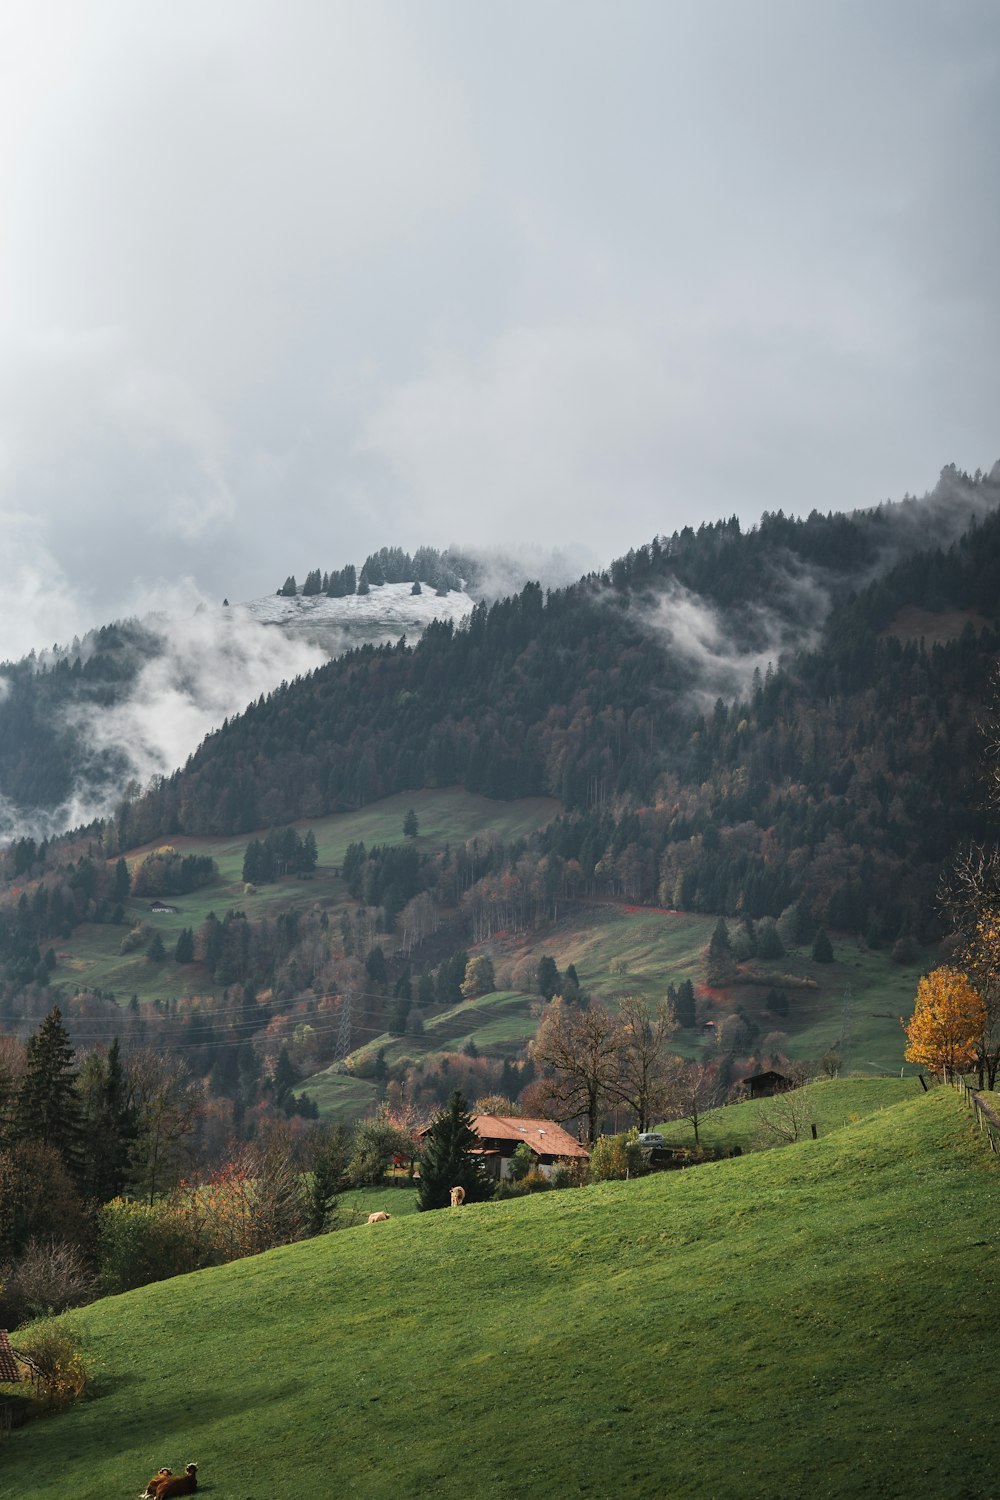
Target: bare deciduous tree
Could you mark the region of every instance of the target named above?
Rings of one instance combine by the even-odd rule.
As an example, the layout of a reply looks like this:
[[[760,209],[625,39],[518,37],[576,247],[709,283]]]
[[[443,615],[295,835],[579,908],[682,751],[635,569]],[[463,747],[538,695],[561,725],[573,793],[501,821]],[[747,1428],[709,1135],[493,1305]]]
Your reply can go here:
[[[629,995],[619,1003],[619,1029],[618,1071],[614,1086],[616,1097],[636,1114],[639,1131],[646,1131],[656,1116],[666,1113],[676,1070],[676,1060],[668,1054],[667,1045],[677,1025],[666,1002],[660,1001],[651,1009],[646,1000]]]
[[[671,1117],[689,1120],[693,1127],[696,1145],[700,1144],[699,1132],[702,1115],[719,1101],[714,1068],[712,1064],[703,1061],[680,1063],[675,1072],[671,1087]]]
[[[581,1115],[587,1119],[588,1139],[591,1143],[596,1139],[602,1115],[613,1099],[619,1075],[620,1031],[619,1021],[602,1006],[593,1003],[583,1011],[557,997],[547,1007],[530,1049],[536,1063],[554,1071],[544,1081],[555,1118],[567,1120]]]
[[[151,1205],[158,1194],[173,1186],[191,1155],[204,1097],[203,1088],[193,1081],[183,1063],[168,1059],[150,1048],[143,1048],[130,1055],[126,1066],[131,1104],[135,1110],[138,1132],[133,1152],[132,1165],[135,1187]]]

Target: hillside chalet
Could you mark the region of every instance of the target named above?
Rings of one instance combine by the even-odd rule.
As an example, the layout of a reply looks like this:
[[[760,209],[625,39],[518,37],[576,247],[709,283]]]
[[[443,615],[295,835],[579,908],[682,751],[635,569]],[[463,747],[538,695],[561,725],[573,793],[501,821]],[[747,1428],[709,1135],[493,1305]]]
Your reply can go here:
[[[589,1152],[562,1127],[547,1119],[527,1119],[479,1115],[474,1118],[473,1125],[482,1143],[482,1150],[488,1169],[495,1178],[502,1179],[509,1175],[509,1164],[517,1145],[526,1143],[536,1158],[536,1166],[547,1176],[557,1162],[589,1161]]]

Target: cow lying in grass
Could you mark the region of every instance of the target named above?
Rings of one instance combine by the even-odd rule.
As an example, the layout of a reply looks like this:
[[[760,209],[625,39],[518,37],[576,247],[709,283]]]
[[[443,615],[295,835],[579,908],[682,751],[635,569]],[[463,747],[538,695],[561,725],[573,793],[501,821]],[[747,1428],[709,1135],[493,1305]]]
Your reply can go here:
[[[166,1479],[172,1476],[172,1470],[168,1467],[161,1467],[157,1472],[150,1480],[140,1498],[140,1500],[152,1500],[156,1496],[159,1485]]]
[[[145,1492],[145,1500],[171,1500],[171,1497],[193,1494],[197,1491],[197,1463],[188,1463],[183,1474],[174,1476],[169,1468],[160,1470],[150,1481]]]
[[[379,1222],[389,1220],[392,1216],[383,1210],[369,1215],[368,1220],[369,1225]]]

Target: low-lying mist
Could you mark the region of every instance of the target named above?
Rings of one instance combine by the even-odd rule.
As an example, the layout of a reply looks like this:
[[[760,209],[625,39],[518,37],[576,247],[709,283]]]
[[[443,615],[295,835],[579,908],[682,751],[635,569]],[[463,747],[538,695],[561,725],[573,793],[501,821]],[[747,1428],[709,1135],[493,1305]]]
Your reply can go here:
[[[56,807],[24,809],[0,793],[0,840],[48,837],[109,814],[131,782],[133,790],[180,767],[210,731],[282,682],[305,674],[326,661],[328,653],[308,641],[273,626],[260,625],[242,611],[205,607],[192,614],[156,614],[142,619],[143,649],[133,648],[134,677],[124,683],[118,701],[107,704],[80,697],[61,711],[61,722],[52,727],[71,731],[79,747],[79,770],[71,794]],[[108,761],[121,769],[109,782]]]

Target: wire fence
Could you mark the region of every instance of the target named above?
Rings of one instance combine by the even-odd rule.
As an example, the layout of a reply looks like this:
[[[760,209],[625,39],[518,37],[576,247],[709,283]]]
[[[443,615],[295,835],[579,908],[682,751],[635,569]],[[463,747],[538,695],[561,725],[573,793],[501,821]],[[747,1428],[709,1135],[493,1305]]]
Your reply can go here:
[[[962,1075],[943,1069],[943,1081],[955,1089],[963,1097],[976,1118],[981,1132],[986,1134],[993,1153],[1000,1155],[1000,1119],[992,1106],[986,1103],[977,1089],[970,1085]]]

